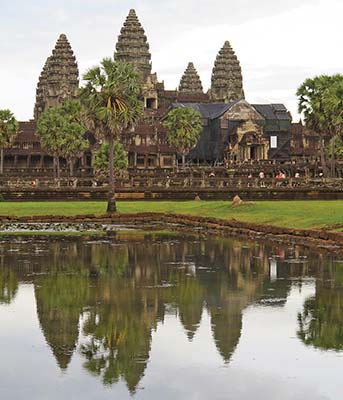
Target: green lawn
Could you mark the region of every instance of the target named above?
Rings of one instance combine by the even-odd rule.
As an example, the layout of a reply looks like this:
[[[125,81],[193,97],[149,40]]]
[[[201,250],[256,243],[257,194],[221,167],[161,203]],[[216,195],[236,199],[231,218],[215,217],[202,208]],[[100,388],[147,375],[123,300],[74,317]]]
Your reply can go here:
[[[263,224],[270,224],[294,228],[320,228],[337,224],[342,224],[339,230],[343,229],[343,201],[274,201],[256,202],[251,205],[244,205],[235,209],[230,208],[230,202],[223,201],[197,202],[193,201],[179,202],[118,202],[119,213],[153,212],[167,212],[188,214],[238,220]],[[30,216],[35,215],[64,215],[68,216],[86,214],[104,214],[106,207],[105,202],[27,202],[19,203],[1,202],[0,207],[0,215]]]

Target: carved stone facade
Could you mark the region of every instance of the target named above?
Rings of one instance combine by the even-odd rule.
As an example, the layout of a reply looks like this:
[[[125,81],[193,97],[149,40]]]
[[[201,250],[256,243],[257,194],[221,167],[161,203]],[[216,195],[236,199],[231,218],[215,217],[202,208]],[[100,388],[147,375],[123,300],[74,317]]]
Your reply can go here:
[[[34,116],[37,120],[46,107],[54,107],[59,105],[67,100],[77,98],[79,89],[79,72],[77,62],[69,42],[65,34],[61,34],[51,55],[47,60],[44,66],[38,82],[36,93],[36,101],[34,111]]]
[[[263,125],[265,120],[263,116],[258,113],[250,104],[243,100],[242,100],[232,106],[221,118],[221,127],[225,126],[229,127],[230,121],[236,121],[239,123],[231,132],[228,138],[228,142],[226,150],[226,158],[231,161],[253,161],[268,160],[268,152],[270,147],[268,139],[264,133]]]
[[[194,65],[191,61],[187,67],[181,79],[179,87],[179,92],[182,93],[188,93],[186,94],[194,93],[198,93],[202,94],[203,93],[203,89],[201,81],[196,69],[195,69]]]
[[[212,73],[210,95],[212,101],[221,101],[230,102],[246,98],[244,95],[242,73],[240,64],[236,55],[228,41],[226,41],[217,56]]]

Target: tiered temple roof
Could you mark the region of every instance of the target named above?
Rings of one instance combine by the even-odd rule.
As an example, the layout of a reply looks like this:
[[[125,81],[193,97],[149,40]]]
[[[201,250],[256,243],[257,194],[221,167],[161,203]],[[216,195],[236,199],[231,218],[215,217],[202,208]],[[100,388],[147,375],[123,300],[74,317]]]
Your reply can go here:
[[[194,65],[191,61],[187,67],[181,79],[179,87],[179,92],[184,93],[203,93],[203,89],[201,81],[196,69],[195,69]]]
[[[142,75],[143,80],[146,81],[151,72],[151,55],[149,51],[149,45],[143,28],[139,21],[134,9],[131,9],[121,30],[116,47],[117,51],[113,54],[115,60],[121,61],[133,64]]]
[[[229,102],[241,99],[244,99],[243,83],[241,67],[236,55],[228,41],[226,41],[217,56],[212,73],[211,84],[211,89],[210,91],[212,100],[217,101],[224,101]]]
[[[79,88],[79,72],[77,63],[72,49],[65,34],[61,34],[51,55],[47,60],[40,76],[36,92],[36,102],[34,112],[35,119],[37,120],[46,107],[52,107],[57,106],[67,100],[72,99],[77,97]]]

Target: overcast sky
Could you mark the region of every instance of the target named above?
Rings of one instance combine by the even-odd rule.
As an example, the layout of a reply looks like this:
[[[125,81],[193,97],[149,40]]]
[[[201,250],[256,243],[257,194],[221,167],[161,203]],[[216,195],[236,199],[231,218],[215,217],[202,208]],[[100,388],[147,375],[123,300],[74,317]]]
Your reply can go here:
[[[157,72],[159,80],[164,80],[167,89],[173,89],[177,87],[182,74],[189,61],[193,61],[200,75],[205,89],[209,88],[211,72],[216,55],[225,40],[229,40],[241,63],[246,97],[251,103],[284,103],[297,120],[295,91],[305,78],[320,74],[343,73],[343,0],[179,0],[166,1],[158,0],[0,0],[0,108],[10,108],[20,121],[32,118],[36,85],[45,60],[50,54],[60,33],[66,34],[76,55],[81,74],[104,57],[113,55],[118,34],[130,8],[135,8],[148,37],[152,55],[153,72]]]

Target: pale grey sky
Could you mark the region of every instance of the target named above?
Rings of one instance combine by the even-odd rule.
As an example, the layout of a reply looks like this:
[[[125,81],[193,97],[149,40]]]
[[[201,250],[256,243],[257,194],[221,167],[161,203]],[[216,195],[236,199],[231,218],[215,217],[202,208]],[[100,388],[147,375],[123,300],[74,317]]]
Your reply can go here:
[[[193,61],[200,75],[205,89],[209,88],[211,72],[216,55],[226,39],[230,41],[241,63],[247,100],[253,103],[282,102],[288,107],[296,120],[296,90],[305,78],[324,73],[343,73],[343,27],[341,23],[343,8],[343,0],[210,0],[176,0],[170,1],[152,0],[0,0],[0,34],[2,38],[0,45],[0,108],[10,108],[21,121],[32,117],[35,98],[35,87],[44,62],[51,52],[60,33],[66,33],[77,58],[81,74],[104,57],[113,55],[118,34],[130,8],[135,8],[148,37],[152,55],[153,71],[157,72],[159,80],[164,80],[167,90],[177,87],[181,76],[189,61]]]

